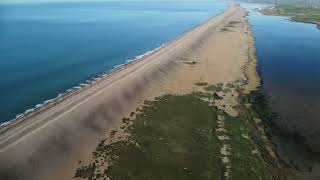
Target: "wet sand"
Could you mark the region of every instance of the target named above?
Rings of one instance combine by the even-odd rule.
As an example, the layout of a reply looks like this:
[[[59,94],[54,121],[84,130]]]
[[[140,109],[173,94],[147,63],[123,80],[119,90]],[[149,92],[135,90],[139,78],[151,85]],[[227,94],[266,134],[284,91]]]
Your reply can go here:
[[[247,64],[252,60],[249,52],[253,41],[248,23],[244,17],[247,11],[235,5],[231,5],[227,11],[171,42],[154,53],[107,76],[88,87],[82,89],[54,104],[32,115],[28,116],[4,129],[0,130],[0,179],[72,179],[79,161],[87,161],[98,142],[113,130],[121,126],[121,118],[128,115],[146,99],[152,99],[157,96],[168,93],[182,94],[197,90],[196,82],[206,82],[210,84],[240,80],[246,80],[249,76],[256,80],[255,63]],[[221,29],[231,22],[237,22],[226,31]],[[185,60],[198,62],[194,65],[184,64]],[[253,80],[248,89],[254,89],[257,85]]]

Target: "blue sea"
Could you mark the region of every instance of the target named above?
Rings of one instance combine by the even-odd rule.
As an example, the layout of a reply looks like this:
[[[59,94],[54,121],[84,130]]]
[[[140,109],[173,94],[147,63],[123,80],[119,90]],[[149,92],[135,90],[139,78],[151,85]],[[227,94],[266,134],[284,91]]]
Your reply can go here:
[[[295,166],[300,168],[309,170],[317,166],[318,170],[312,170],[315,172],[320,170],[320,92],[320,31],[315,25],[311,24],[289,21],[289,17],[266,16],[252,9],[271,5],[253,4],[243,4],[241,5],[251,10],[249,18],[256,40],[256,45],[258,61],[258,68],[262,81],[262,92],[267,96],[273,111],[279,115],[281,119],[276,119],[275,123],[283,135],[288,134],[293,134],[298,141],[282,137],[274,137],[277,149],[281,151],[280,155],[285,157]]]
[[[87,80],[97,77],[105,72],[114,68],[118,65],[123,64],[146,52],[154,49],[172,40],[226,10],[228,6],[226,3],[214,1],[196,1],[152,2],[148,1],[142,2],[115,2],[97,2],[89,1],[78,3],[33,3],[0,5],[0,115],[0,124],[15,118],[19,114],[61,94]]]

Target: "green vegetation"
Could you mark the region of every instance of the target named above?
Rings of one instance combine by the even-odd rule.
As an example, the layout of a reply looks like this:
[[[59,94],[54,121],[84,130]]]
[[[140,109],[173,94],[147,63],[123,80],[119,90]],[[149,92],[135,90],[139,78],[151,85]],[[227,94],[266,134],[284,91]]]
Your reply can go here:
[[[193,83],[197,86],[207,86],[209,84],[205,82],[195,82],[197,83]]]
[[[106,175],[112,179],[168,179],[213,179],[221,176],[221,166],[219,154],[219,142],[214,134],[214,130],[216,126],[216,110],[210,107],[204,102],[199,99],[197,93],[181,96],[165,95],[153,102],[149,102],[136,116],[133,125],[128,127],[127,131],[131,134],[130,138],[126,141],[121,141],[108,145],[100,143],[95,152],[93,157],[94,161],[90,165],[79,168],[76,173],[75,177],[79,177],[93,179]],[[95,159],[106,159],[111,156],[112,165],[102,174],[97,171],[102,162],[95,163]],[[92,173],[94,167],[96,170]]]
[[[230,27],[230,28],[234,27],[241,22],[237,21],[231,21],[226,25],[224,26],[226,27]]]
[[[222,27],[220,31],[223,32],[230,32],[232,30],[227,29],[229,28],[223,27],[223,29]]]
[[[203,180],[208,179],[224,179],[224,178],[253,180],[260,179],[272,179],[267,167],[260,150],[264,148],[257,141],[255,129],[252,125],[253,122],[248,109],[243,105],[239,104],[240,115],[236,117],[232,117],[215,107],[210,105],[210,99],[219,97],[213,96],[217,92],[225,92],[223,84],[204,86],[206,93],[198,92],[181,96],[175,95],[166,95],[156,98],[155,101],[146,101],[132,119],[124,118],[122,120],[126,125],[125,130],[130,136],[126,139],[111,143],[107,143],[103,139],[94,152],[90,163],[87,165],[80,164],[75,174],[75,178],[82,178],[91,180],[98,179],[105,179],[108,177],[112,180],[160,180],[199,179]],[[112,137],[118,132],[114,130],[110,136]]]
[[[227,115],[226,120],[226,127],[229,131],[229,136],[230,140],[229,143],[232,148],[230,153],[231,157],[230,159],[232,163],[232,171],[231,177],[236,180],[244,179],[249,180],[264,179],[268,179],[265,164],[261,158],[259,151],[255,144],[250,137],[253,133],[252,132],[251,126],[248,120],[241,118],[233,118]]]
[[[241,22],[237,21],[231,21],[227,24],[223,26],[225,27],[223,27],[219,30],[222,32],[232,32],[232,29],[231,28],[237,27],[235,26]]]
[[[289,16],[294,21],[312,23],[317,24],[319,28],[320,22],[320,7],[313,7],[293,6],[285,5],[281,5],[279,6],[273,7],[269,7],[262,10],[262,13],[270,15]]]
[[[211,85],[204,88],[204,90],[212,92],[215,92],[222,91],[222,88],[223,84],[221,83],[216,84],[218,85]]]
[[[320,6],[320,1],[318,0],[240,0],[244,2],[262,3],[269,3],[279,5],[287,5],[304,6]]]

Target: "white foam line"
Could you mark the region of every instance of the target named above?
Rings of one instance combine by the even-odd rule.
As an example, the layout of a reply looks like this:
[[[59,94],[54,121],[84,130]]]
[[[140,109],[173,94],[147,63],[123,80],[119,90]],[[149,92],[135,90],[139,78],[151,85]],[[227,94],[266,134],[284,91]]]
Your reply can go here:
[[[30,113],[34,111],[34,108],[32,108],[27,110],[26,109],[25,114]]]
[[[19,118],[23,116],[23,114],[20,114],[15,117],[18,118]]]
[[[4,127],[11,124],[13,121],[12,120],[1,124],[0,127]]]
[[[44,105],[52,102],[53,100],[54,99],[51,99],[44,101],[43,105],[44,103]]]
[[[17,117],[11,120],[0,124],[0,127],[4,127],[9,125],[18,120],[22,118],[28,114],[40,109],[49,104],[57,100],[58,100],[65,95],[71,93],[91,84],[92,84],[96,81],[98,81],[107,76],[111,73],[118,70],[125,68],[125,66],[136,61],[141,59],[157,51],[166,45],[167,43],[164,44],[158,47],[153,50],[147,51],[143,54],[136,56],[132,59],[126,60],[125,63],[114,66],[114,68],[106,71],[103,73],[95,77],[89,78],[91,79],[84,81],[87,83],[83,83],[79,84],[79,86],[72,87],[71,89],[67,89],[65,93],[62,93],[58,94],[58,96],[52,99],[49,99],[45,101],[42,103],[35,105],[35,107],[30,109],[28,109],[23,113],[16,116]]]
[[[136,56],[134,59],[128,60],[123,64],[125,65],[129,64],[146,56],[153,53],[153,52],[157,51],[167,45],[169,43],[164,43],[164,44],[155,49],[151,51],[147,51],[147,52],[139,56]],[[92,77],[91,80],[86,80],[89,81],[92,83],[99,80],[106,75],[108,75],[108,74],[118,70],[117,68],[113,68],[113,69],[107,71],[101,75],[100,75],[97,77]],[[0,124],[0,127],[6,126],[19,119],[25,116],[26,114],[22,113],[24,114],[17,115],[16,118],[7,122]],[[78,89],[71,88],[73,89],[69,89],[65,92],[70,93],[71,93],[77,90]],[[44,107],[47,103],[52,102],[52,100],[48,100],[44,102],[41,107]],[[181,37],[185,35],[183,33],[183,35]],[[188,31],[187,33],[189,33]]]

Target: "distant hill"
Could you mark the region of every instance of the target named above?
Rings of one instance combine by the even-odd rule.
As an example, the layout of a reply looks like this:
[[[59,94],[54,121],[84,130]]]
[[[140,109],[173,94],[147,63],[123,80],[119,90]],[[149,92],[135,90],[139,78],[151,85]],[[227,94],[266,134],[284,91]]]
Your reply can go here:
[[[291,5],[308,6],[320,6],[320,0],[241,0],[239,1],[249,2],[266,3],[270,3],[280,5]]]

